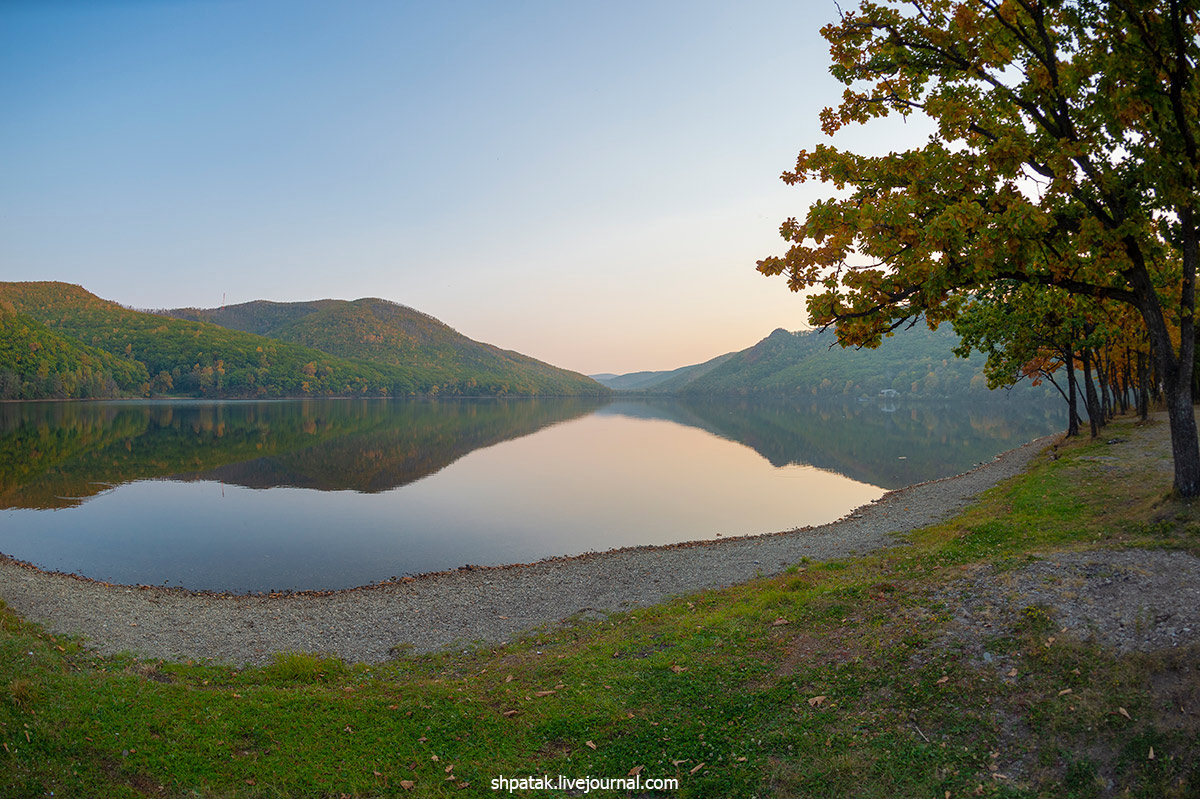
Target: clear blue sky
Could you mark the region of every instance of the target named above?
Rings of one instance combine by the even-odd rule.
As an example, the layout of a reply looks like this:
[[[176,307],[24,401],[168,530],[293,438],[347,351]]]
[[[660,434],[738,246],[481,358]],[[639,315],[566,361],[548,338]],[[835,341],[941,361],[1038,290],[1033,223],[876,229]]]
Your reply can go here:
[[[202,0],[32,1],[0,4],[0,280],[69,280],[104,297],[138,307],[212,306],[247,301],[379,296],[418,308],[479,339],[587,373],[674,368],[750,345],[777,327],[804,327],[803,300],[754,270],[755,260],[783,250],[778,224],[830,189],[785,187],[777,178],[800,150],[823,140],[816,115],[840,96],[818,29],[837,15],[833,0],[785,2],[466,2]],[[836,143],[886,150],[915,131],[887,125],[839,137]]]

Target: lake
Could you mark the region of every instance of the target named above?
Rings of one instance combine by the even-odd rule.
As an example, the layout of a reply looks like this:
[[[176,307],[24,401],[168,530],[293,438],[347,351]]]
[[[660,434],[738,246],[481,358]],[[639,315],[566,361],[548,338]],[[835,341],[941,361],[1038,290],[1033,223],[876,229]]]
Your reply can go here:
[[[437,400],[146,401],[0,404],[0,552],[41,567],[114,583],[165,585],[212,591],[332,590],[465,565],[500,565],[615,548],[774,532],[832,521],[893,488],[960,473],[1004,451],[1066,426],[1059,406],[1000,401],[974,406],[932,403],[566,399]]]

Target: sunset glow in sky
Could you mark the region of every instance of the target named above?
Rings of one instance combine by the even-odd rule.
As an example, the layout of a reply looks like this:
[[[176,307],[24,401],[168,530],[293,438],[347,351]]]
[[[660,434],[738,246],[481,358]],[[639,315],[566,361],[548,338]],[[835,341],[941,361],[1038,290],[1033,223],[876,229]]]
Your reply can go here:
[[[675,368],[748,346],[778,327],[800,329],[805,323],[802,299],[754,270],[755,260],[784,250],[778,224],[832,190],[818,186],[787,188],[778,178],[801,149],[822,142],[817,113],[840,97],[818,29],[837,15],[833,0],[786,2],[331,2],[206,0],[30,2],[0,5],[0,148],[6,161],[0,187],[0,280],[65,280],[134,307],[214,306],[253,300],[383,297],[432,314],[469,336],[586,373]],[[888,124],[840,135],[835,144],[886,151],[915,144],[917,125]]]

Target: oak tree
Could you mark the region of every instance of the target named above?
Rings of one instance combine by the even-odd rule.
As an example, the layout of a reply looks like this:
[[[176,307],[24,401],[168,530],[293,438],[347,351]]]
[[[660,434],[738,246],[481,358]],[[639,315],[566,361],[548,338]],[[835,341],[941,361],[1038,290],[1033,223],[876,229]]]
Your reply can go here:
[[[832,136],[847,125],[893,114],[925,114],[937,128],[920,148],[871,158],[824,144],[802,152],[785,182],[826,181],[841,190],[838,196],[812,205],[803,220],[787,219],[780,232],[792,245],[784,255],[759,261],[760,272],[786,275],[791,290],[813,290],[806,302],[814,324],[835,325],[842,343],[873,346],[902,323],[923,316],[931,326],[954,317],[955,298],[1005,280],[1044,286],[1136,307],[1148,332],[1167,403],[1175,465],[1175,488],[1184,496],[1200,496],[1200,453],[1191,396],[1194,350],[1195,279],[1200,239],[1200,107],[1196,68],[1200,52],[1200,0],[866,0],[821,31],[830,44],[833,75],[847,86],[841,104],[822,113],[823,129]]]

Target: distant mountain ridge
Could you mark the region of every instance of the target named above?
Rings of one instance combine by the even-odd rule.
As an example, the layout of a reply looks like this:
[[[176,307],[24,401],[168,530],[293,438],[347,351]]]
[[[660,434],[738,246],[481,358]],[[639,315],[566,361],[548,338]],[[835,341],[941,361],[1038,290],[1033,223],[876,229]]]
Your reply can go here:
[[[629,373],[621,375],[609,374],[591,375],[592,378],[614,390],[623,391],[653,391],[657,393],[672,393],[677,391],[707,374],[738,353],[727,353],[702,363],[666,371],[648,371]]]
[[[897,331],[876,349],[845,349],[837,345],[834,330],[790,332],[779,328],[749,348],[696,365],[665,372],[642,372],[625,375],[598,375],[593,378],[615,390],[653,394],[714,395],[746,395],[761,394],[839,397],[876,396],[882,391],[894,391],[901,396],[928,398],[981,397],[989,394],[983,372],[984,357],[976,355],[963,360],[952,353],[959,340],[947,324],[935,330],[919,325]],[[1021,394],[1041,396],[1045,388],[1020,387]]]
[[[133,310],[97,296],[76,285],[57,282],[0,283],[0,399],[167,395],[218,397],[597,395],[609,390],[584,376],[468,339],[428,315],[382,300],[345,301],[322,300],[311,303],[251,303],[226,309],[181,311],[179,316]],[[220,317],[228,328],[207,319]]]

